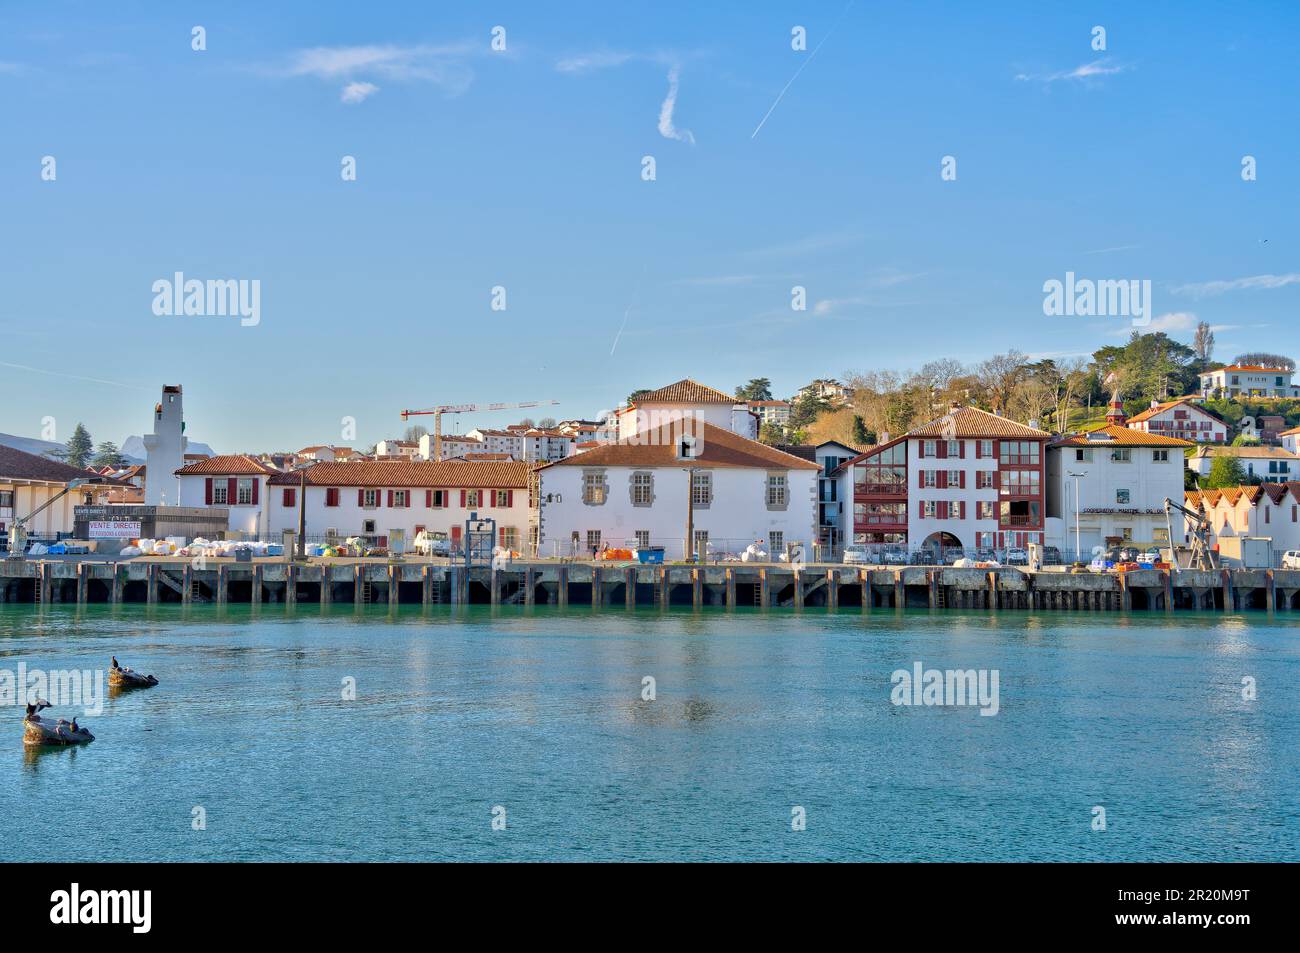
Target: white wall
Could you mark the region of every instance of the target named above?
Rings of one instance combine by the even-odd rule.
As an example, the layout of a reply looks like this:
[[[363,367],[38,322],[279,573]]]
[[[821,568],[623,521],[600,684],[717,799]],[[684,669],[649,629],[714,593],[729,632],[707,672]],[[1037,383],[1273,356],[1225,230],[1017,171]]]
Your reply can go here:
[[[357,487],[339,487],[339,506],[325,507],[325,488],[309,486],[307,490],[306,529],[308,536],[324,535],[328,529],[336,529],[341,536],[370,535],[363,532],[363,521],[375,520],[375,535],[387,535],[391,529],[398,528],[405,530],[408,552],[413,544],[417,526],[451,535],[452,527],[463,527],[471,508],[459,506],[460,489],[450,489],[448,507],[425,507],[425,488],[410,488],[411,506],[404,508],[387,506],[387,488],[378,489],[380,506],[368,508],[358,506]],[[498,531],[504,526],[517,529],[518,551],[526,552],[529,519],[528,494],[526,487],[514,487],[512,507],[482,506],[476,509],[479,517],[496,519]],[[298,530],[298,506],[283,506],[283,486],[272,485],[267,489],[269,536],[278,538],[284,529]]]
[[[976,472],[990,472],[998,470],[998,459],[994,457],[976,458],[976,441],[971,439],[961,441],[965,447],[965,458],[937,458],[920,456],[922,438],[907,440],[908,478],[908,549],[918,552],[932,533],[947,532],[956,536],[965,550],[977,549],[978,532],[992,533],[995,547],[998,528],[998,490],[995,486],[985,489],[977,489]],[[965,488],[951,487],[944,489],[919,486],[918,472],[923,470],[961,471],[965,473]],[[965,501],[965,514],[963,519],[924,518],[923,501]],[[977,519],[979,501],[992,502],[992,519]]]
[[[737,433],[749,439],[757,439],[757,420],[744,404],[737,410],[731,404],[713,403],[657,403],[638,404],[619,416],[619,440],[625,440],[642,432],[664,426],[680,420],[690,420],[707,424]]]
[[[1055,499],[1060,501],[1059,522],[1050,527],[1046,543],[1073,551],[1076,547],[1076,523],[1075,478],[1068,476],[1071,472],[1083,474],[1078,480],[1079,510],[1098,509],[1126,509],[1159,511],[1151,513],[1081,513],[1078,522],[1078,544],[1085,554],[1104,544],[1106,537],[1120,537],[1127,528],[1134,544],[1166,543],[1161,534],[1155,531],[1168,529],[1163,507],[1165,498],[1181,503],[1184,492],[1184,450],[1179,447],[1168,447],[1168,462],[1154,462],[1153,452],[1161,448],[1139,447],[1114,447],[1100,444],[1082,449],[1090,451],[1091,459],[1077,460],[1076,448],[1068,447],[1048,451],[1061,456],[1049,468],[1049,477],[1056,485],[1051,489]],[[1129,449],[1132,461],[1126,464],[1111,459],[1113,449]],[[1128,490],[1130,503],[1118,502],[1120,490]],[[1174,520],[1174,530],[1179,532],[1179,519]]]
[[[258,482],[258,505],[216,504],[207,504],[206,480],[226,482],[232,475],[203,476],[199,475],[186,475],[178,478],[180,485],[180,506],[191,507],[217,506],[229,508],[228,530],[258,536],[265,536],[267,531],[266,515],[266,502],[268,493],[267,476],[234,476],[238,480],[250,479]]]
[[[64,489],[64,484],[37,484],[9,483],[0,478],[0,490],[14,492],[14,506],[0,508],[0,520],[4,534],[19,519],[26,517]],[[74,490],[36,516],[25,524],[29,537],[54,537],[61,533],[72,533],[74,526],[74,507],[82,503],[84,493],[80,490]]]
[[[185,466],[184,453],[188,440],[183,435],[182,394],[163,392],[160,401],[160,410],[154,413],[153,432],[143,436],[146,454],[145,505],[177,505],[178,491],[175,471]]]
[[[608,493],[604,505],[586,505],[583,501],[583,466],[552,466],[541,471],[541,556],[570,555],[572,532],[579,532],[580,553],[586,552],[587,531],[598,529],[611,548],[634,545],[637,530],[649,530],[651,545],[664,545],[667,559],[682,559],[686,532],[688,473],[679,467],[597,467],[605,472]],[[812,558],[811,544],[816,540],[816,470],[773,471],[719,467],[708,470],[713,476],[712,501],[708,507],[695,506],[694,529],[708,531],[714,554],[739,552],[755,540],[767,541],[772,530],[784,533],[784,543],[802,542],[808,559]],[[769,472],[786,472],[788,479],[788,504],[785,510],[769,510],[766,505],[766,480]],[[653,502],[650,506],[634,506],[631,501],[631,476],[634,471],[654,473]]]

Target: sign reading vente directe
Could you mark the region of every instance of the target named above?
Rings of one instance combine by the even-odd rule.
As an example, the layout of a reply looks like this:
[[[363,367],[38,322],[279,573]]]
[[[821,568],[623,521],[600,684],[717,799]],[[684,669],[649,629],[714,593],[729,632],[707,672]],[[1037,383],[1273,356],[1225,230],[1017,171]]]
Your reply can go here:
[[[136,521],[90,521],[88,525],[88,533],[90,538],[138,538],[141,531],[141,521]]]

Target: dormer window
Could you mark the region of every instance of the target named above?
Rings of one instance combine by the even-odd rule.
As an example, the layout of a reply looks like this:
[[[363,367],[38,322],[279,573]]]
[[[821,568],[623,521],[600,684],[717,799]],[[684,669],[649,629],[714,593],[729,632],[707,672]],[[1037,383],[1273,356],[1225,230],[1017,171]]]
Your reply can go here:
[[[697,442],[695,437],[691,435],[682,435],[678,441],[678,458],[684,460],[692,460],[697,458],[698,454]]]

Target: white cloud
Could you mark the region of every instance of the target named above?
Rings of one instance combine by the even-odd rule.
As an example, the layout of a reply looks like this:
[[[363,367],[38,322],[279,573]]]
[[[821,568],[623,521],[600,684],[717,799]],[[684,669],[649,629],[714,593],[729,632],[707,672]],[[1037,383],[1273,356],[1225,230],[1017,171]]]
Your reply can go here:
[[[1088,80],[1116,74],[1127,71],[1129,67],[1117,64],[1111,65],[1108,60],[1099,60],[1083,64],[1071,70],[1060,71],[1046,74],[1019,73],[1014,77],[1019,82],[1040,82],[1049,84],[1054,82]]]
[[[306,76],[328,81],[347,80],[340,95],[344,103],[359,103],[379,89],[368,77],[380,77],[396,82],[425,82],[438,86],[449,95],[460,95],[470,86],[474,75],[466,60],[479,48],[467,43],[440,46],[426,45],[401,46],[395,45],[371,45],[311,48],[297,51],[291,56],[289,64],[279,72],[285,75],[299,77]]]
[[[379,87],[371,83],[365,82],[351,82],[342,90],[341,99],[342,103],[355,104],[361,102],[378,91]]]
[[[575,74],[620,66],[635,58],[634,54],[622,52],[595,52],[586,54],[582,54],[559,60],[555,67],[559,72]]]
[[[1186,294],[1196,297],[1215,296],[1229,291],[1242,290],[1275,289],[1300,282],[1300,273],[1294,272],[1280,275],[1266,274],[1227,280],[1221,280],[1189,284],[1173,287],[1172,292],[1176,294]]]
[[[688,130],[678,130],[674,124],[674,113],[678,92],[678,85],[679,69],[675,66],[669,70],[668,76],[669,88],[666,96],[661,106],[658,123],[658,131],[663,137],[695,144],[694,135]]]

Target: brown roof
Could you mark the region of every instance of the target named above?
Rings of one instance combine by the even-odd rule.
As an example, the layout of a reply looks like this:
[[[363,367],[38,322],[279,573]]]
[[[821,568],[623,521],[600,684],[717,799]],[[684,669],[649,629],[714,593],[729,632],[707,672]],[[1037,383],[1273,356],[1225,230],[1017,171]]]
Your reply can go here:
[[[1162,403],[1141,412],[1128,419],[1128,423],[1142,422],[1165,411],[1180,405],[1184,405],[1216,420],[1221,420],[1214,414],[1195,404],[1188,404],[1192,397],[1188,396]]]
[[[1271,446],[1253,445],[1229,446],[1202,446],[1197,448],[1196,457],[1231,457],[1261,459],[1280,459],[1293,460],[1300,459],[1297,455],[1279,447]]]
[[[1265,497],[1275,504],[1283,503],[1288,494],[1300,502],[1300,483],[1293,481],[1284,483],[1270,483],[1197,491],[1185,491],[1185,503],[1193,509],[1202,503],[1208,511],[1223,500],[1234,507],[1244,499],[1251,505],[1256,505]]]
[[[645,431],[615,443],[603,445],[545,466],[592,466],[681,467],[687,463],[706,467],[817,470],[817,465],[735,433],[691,418],[682,418]],[[684,434],[694,435],[702,443],[697,454],[687,462],[678,456],[677,439]]]
[[[1116,425],[1109,425],[1083,433],[1068,435],[1056,441],[1055,446],[1083,447],[1128,446],[1151,447],[1181,447],[1185,448],[1195,446],[1194,442]],[[1100,440],[1089,436],[1093,434],[1106,434],[1112,439]]]
[[[81,479],[103,484],[122,485],[123,481],[98,474],[91,470],[75,467],[61,462],[6,446],[0,445],[0,479],[23,480],[54,483],[67,483],[74,479]]]
[[[185,466],[175,471],[175,475],[261,475],[281,472],[249,455],[221,455],[204,459]]]
[[[962,406],[941,417],[911,429],[906,433],[906,437],[931,437],[955,439],[966,438],[999,438],[1050,439],[1051,434],[980,409]]]
[[[277,473],[267,482],[272,485],[297,486],[305,472],[307,485],[314,486],[405,487],[436,488],[524,488],[527,484],[527,464],[515,462],[434,461],[414,460],[382,460],[357,462],[324,462],[315,464],[300,471]]]
[[[805,444],[798,445],[786,444],[776,444],[775,447],[782,452],[807,460],[815,462],[817,445]]]
[[[1266,372],[1288,374],[1293,372],[1283,367],[1277,367],[1261,365],[1239,365],[1235,364],[1200,373],[1200,376],[1207,376],[1215,373],[1229,371]]]
[[[677,382],[639,396],[633,404],[650,403],[718,403],[735,404],[744,402],[733,396],[689,379],[684,379]]]

